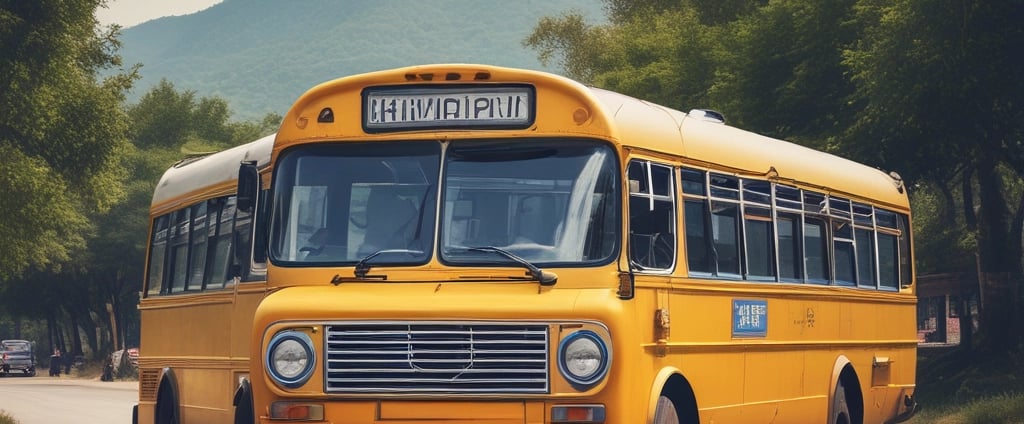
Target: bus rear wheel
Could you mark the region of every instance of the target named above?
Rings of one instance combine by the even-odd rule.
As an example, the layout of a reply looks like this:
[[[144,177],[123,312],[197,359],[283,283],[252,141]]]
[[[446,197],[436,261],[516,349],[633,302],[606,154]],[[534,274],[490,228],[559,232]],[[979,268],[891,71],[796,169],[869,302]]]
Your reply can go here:
[[[850,412],[846,397],[846,392],[842,380],[837,384],[832,401],[832,416],[829,422],[835,424],[851,424]]]
[[[656,407],[654,421],[653,419],[654,424],[679,424],[680,422],[675,405],[672,400],[663,394],[659,396],[659,397]]]

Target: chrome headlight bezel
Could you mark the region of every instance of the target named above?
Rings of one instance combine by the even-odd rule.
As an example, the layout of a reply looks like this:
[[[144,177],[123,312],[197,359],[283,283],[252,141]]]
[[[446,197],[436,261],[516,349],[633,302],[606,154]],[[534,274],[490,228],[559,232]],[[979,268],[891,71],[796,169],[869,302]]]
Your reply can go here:
[[[579,330],[562,339],[558,349],[558,364],[559,370],[564,378],[577,389],[583,391],[590,389],[602,380],[607,374],[610,367],[611,357],[611,352],[603,338],[593,331],[589,330]],[[582,374],[575,373],[568,362],[578,359],[582,356],[591,357],[598,360],[592,370]]]
[[[267,346],[264,360],[265,368],[270,378],[278,385],[287,388],[296,388],[306,383],[312,377],[316,363],[316,355],[312,339],[305,333],[292,330],[287,330],[276,333],[271,339]],[[296,372],[282,372],[277,365],[276,357],[280,349],[291,349],[296,353],[304,357],[305,363],[299,365],[300,369]],[[300,351],[294,351],[297,346]],[[301,362],[302,358],[296,361]]]

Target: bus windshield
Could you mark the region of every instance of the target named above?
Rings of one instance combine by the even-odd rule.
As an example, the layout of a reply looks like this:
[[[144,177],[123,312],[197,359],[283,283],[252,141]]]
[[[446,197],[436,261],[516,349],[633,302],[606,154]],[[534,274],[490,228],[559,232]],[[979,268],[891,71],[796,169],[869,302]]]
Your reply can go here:
[[[612,149],[604,144],[574,140],[518,140],[514,141],[451,141],[445,151],[440,237],[441,260],[451,265],[508,265],[508,259],[494,252],[475,249],[481,247],[500,248],[535,264],[608,263],[617,251],[620,202],[618,174]],[[426,264],[433,252],[442,143],[405,141],[301,146],[284,152],[276,167],[270,253],[275,263],[287,266],[351,265],[372,255],[373,266]]]
[[[283,154],[275,176],[275,195],[271,231],[270,254],[275,263],[287,265],[319,265],[355,262],[375,253],[388,251],[374,260],[374,264],[391,263],[415,264],[427,262],[433,241],[437,182],[442,145],[435,142],[405,142],[364,144],[320,144],[298,147]]]
[[[442,228],[441,259],[452,264],[476,264],[508,261],[492,251],[479,251],[477,247],[496,247],[533,263],[592,263],[609,261],[616,251],[620,210],[617,171],[612,150],[606,145],[582,141],[531,141],[505,141],[452,143],[446,154]]]

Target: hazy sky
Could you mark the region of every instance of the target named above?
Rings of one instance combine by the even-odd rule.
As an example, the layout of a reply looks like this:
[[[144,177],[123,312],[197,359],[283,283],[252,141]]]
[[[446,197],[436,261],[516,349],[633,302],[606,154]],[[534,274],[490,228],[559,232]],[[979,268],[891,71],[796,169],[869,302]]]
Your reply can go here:
[[[104,25],[115,23],[125,28],[165,16],[170,16],[190,14],[205,9],[222,1],[223,0],[108,0],[106,8],[101,7],[97,9],[96,16],[100,23]]]

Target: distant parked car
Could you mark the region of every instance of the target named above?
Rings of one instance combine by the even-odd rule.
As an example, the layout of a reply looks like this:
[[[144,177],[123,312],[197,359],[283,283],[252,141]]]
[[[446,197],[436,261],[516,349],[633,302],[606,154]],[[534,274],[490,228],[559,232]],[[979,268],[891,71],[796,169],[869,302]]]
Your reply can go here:
[[[24,340],[4,340],[0,342],[0,363],[2,363],[1,371],[3,376],[10,375],[12,371],[20,371],[25,375],[30,376],[34,376],[36,372],[36,365],[32,343]]]

